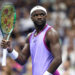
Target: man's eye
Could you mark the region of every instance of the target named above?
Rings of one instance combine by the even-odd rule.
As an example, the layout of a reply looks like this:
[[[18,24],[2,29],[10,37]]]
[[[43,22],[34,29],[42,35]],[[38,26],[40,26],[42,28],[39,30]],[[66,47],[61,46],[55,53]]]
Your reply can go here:
[[[39,15],[37,14],[35,14],[34,17]]]
[[[44,16],[46,14],[41,13],[40,16]]]

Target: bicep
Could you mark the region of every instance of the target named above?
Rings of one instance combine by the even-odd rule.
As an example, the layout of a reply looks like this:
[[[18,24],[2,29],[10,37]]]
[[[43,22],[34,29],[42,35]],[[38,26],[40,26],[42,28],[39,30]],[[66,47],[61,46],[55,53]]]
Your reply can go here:
[[[16,60],[19,64],[24,65],[27,60],[28,59],[30,55],[30,51],[29,40],[29,36],[28,36],[25,41],[25,44],[23,49],[22,52],[19,52],[19,55],[17,59]]]
[[[30,48],[29,43],[25,43],[24,47],[22,51],[22,53],[25,58],[25,59],[29,59],[28,58],[30,55],[30,50],[29,46]]]
[[[23,49],[22,52],[22,53],[25,59],[29,59],[28,58],[30,55],[30,47],[29,40],[30,36],[29,34],[25,40],[25,44]]]
[[[57,43],[52,43],[50,44],[51,50],[52,53],[54,57],[59,56],[61,56],[61,47],[59,43],[60,42],[55,42]]]
[[[57,32],[53,30],[50,30],[47,34],[47,39],[49,42],[49,46],[50,50],[54,57],[59,56],[61,56],[61,46],[59,40],[59,36]]]

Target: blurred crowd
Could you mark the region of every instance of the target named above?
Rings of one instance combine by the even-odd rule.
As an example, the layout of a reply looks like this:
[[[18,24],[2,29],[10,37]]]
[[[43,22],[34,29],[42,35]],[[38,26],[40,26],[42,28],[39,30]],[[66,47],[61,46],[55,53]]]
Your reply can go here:
[[[33,23],[30,17],[30,11],[32,7],[38,4],[39,4],[43,6],[47,9],[48,13],[47,20],[47,24],[48,24],[54,27],[58,32],[60,37],[60,41],[62,50],[62,61],[63,61],[59,68],[58,69],[60,73],[60,75],[75,75],[75,0],[0,0],[0,7],[3,2],[9,1],[13,3],[16,9],[16,13],[17,17],[15,27],[12,33],[10,38],[12,45],[13,48],[19,52],[22,50],[24,45],[25,39],[28,33],[32,32],[34,29],[35,28]],[[8,56],[7,57],[7,65],[6,67],[2,67],[1,64],[2,54],[2,50],[0,46],[0,75],[32,75],[32,69],[31,56],[25,65],[23,66],[19,65],[18,63],[14,61]],[[1,41],[3,37],[2,38],[2,34],[0,31],[0,44],[1,42]]]

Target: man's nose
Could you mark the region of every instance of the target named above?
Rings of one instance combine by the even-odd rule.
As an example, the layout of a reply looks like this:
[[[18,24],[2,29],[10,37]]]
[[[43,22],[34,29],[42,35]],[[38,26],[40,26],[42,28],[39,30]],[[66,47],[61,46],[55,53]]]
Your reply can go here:
[[[37,18],[39,19],[43,19],[42,18],[39,14]]]

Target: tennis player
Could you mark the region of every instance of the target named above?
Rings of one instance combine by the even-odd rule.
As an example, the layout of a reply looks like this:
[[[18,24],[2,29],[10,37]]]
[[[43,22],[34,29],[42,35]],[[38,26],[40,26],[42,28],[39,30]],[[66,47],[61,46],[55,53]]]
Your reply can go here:
[[[21,53],[19,53],[14,49],[9,46],[11,46],[11,42],[9,41],[3,40],[1,44],[1,45],[3,48],[7,48],[7,52],[8,51],[10,56],[12,56],[10,57],[19,63],[19,64],[24,65],[27,60],[31,54],[32,62],[32,75],[60,75],[58,71],[57,70],[57,69],[61,63],[62,62],[61,55],[61,47],[59,41],[59,36],[56,30],[52,27],[46,24],[47,11],[46,10],[44,7],[38,5],[38,6],[33,7],[30,12],[30,15],[33,22],[34,22],[35,30],[26,37],[28,38],[26,38],[24,47]]]

